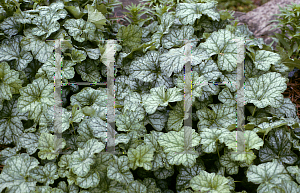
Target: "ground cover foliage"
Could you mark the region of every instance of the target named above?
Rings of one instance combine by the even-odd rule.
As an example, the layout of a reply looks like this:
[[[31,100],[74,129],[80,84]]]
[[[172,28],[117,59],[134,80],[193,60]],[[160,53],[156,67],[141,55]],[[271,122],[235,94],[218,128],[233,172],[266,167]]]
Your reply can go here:
[[[288,40],[278,34],[274,40],[280,42],[275,52],[270,45],[265,45],[262,39],[256,39],[245,25],[237,26],[235,21],[229,21],[232,17],[232,12],[216,10],[217,2],[207,0],[155,1],[153,7],[131,6],[127,18],[132,24],[125,26],[108,17],[116,6],[121,4],[117,1],[60,1],[2,0],[0,4],[0,39],[0,143],[6,147],[0,152],[3,169],[0,175],[0,192],[78,192],[82,193],[103,192],[144,192],[184,193],[195,192],[300,192],[299,164],[300,138],[299,119],[296,113],[296,108],[289,98],[284,98],[282,94],[287,89],[288,73],[299,66],[299,22],[290,18],[299,17],[299,5],[293,5],[292,10],[282,22],[294,25],[294,29],[287,32],[295,38]],[[62,58],[61,74],[63,82],[107,82],[107,54],[114,50],[103,40],[119,39],[115,48],[115,151],[120,154],[106,153],[107,121],[107,86],[75,85],[62,86],[62,138],[56,137],[57,127],[54,123],[54,86],[55,64],[54,43],[55,39],[71,40],[62,43]],[[246,124],[244,134],[245,144],[236,144],[236,99],[236,88],[233,84],[219,85],[215,84],[203,85],[196,84],[203,82],[236,82],[237,46],[231,39],[246,38],[244,59],[245,71],[245,109]],[[192,61],[192,138],[187,144],[184,139],[184,83],[185,47],[183,39],[199,39],[191,43]],[[232,154],[238,145],[245,145],[245,154]],[[139,15],[151,13],[144,21]],[[281,49],[286,44],[290,44],[288,51]],[[64,154],[58,151],[62,145]]]

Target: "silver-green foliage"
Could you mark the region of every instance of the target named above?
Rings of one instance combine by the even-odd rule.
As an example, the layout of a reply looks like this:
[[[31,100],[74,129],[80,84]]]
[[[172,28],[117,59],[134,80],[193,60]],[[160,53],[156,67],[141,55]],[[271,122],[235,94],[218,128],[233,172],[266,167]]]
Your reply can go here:
[[[298,134],[290,129],[298,127],[300,122],[296,113],[296,106],[282,94],[287,88],[287,74],[291,69],[283,55],[276,52],[260,38],[255,38],[246,25],[233,25],[229,20],[233,13],[216,10],[216,1],[203,0],[161,1],[144,12],[152,11],[157,18],[142,20],[137,10],[144,10],[139,6],[129,8],[132,21],[128,27],[115,22],[107,16],[111,8],[121,3],[117,1],[107,2],[58,1],[45,5],[40,1],[5,0],[0,3],[0,145],[8,145],[0,154],[0,163],[4,166],[0,176],[0,192],[40,192],[105,193],[109,192],[132,193],[172,193],[171,186],[178,192],[190,193],[194,191],[221,193],[235,192],[235,179],[226,176],[240,173],[241,168],[246,168],[245,175],[248,181],[259,185],[256,192],[299,192],[299,168],[295,166],[300,148]],[[238,98],[238,102],[244,102],[251,115],[246,117],[246,132],[237,134],[244,139],[237,141],[236,124],[236,101],[237,87],[229,82],[237,82],[238,50],[235,40],[246,38],[244,54],[245,81],[244,99]],[[61,124],[57,123],[58,98],[56,76],[64,82],[86,81],[91,82],[104,82],[110,70],[111,62],[115,62],[114,100],[115,107],[113,112],[108,112],[108,89],[101,86],[62,86],[61,96],[64,103],[61,113]],[[192,74],[185,74],[186,48],[184,40],[199,40],[190,42]],[[54,48],[56,39],[67,40],[61,42],[62,61],[57,63]],[[186,81],[188,75],[192,75],[191,100],[185,104],[187,94]],[[114,152],[106,152],[109,136],[114,136]],[[116,39],[120,40],[113,46],[101,40]],[[110,114],[115,112],[114,124],[107,123]],[[185,114],[189,105],[193,108],[192,117]],[[245,147],[243,153],[236,153],[237,145]],[[194,128],[187,127],[186,122],[191,117]],[[215,165],[211,171],[206,171],[205,165]],[[213,82],[228,82],[224,85],[214,85]],[[172,185],[168,187],[167,181],[173,178]],[[209,160],[209,156],[215,159],[214,163]]]

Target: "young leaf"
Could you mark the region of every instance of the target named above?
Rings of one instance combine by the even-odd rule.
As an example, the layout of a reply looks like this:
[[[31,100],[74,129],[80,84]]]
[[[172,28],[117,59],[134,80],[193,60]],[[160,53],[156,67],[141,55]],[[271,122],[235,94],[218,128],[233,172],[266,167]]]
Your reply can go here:
[[[22,147],[25,148],[27,153],[30,155],[34,154],[37,151],[39,138],[40,137],[39,134],[35,133],[25,133],[21,135],[20,135],[17,142],[21,148]]]
[[[20,93],[21,95],[18,100],[18,104],[17,104],[19,111],[20,112],[24,113],[29,112],[28,116],[29,116],[30,119],[35,119],[33,120],[38,121],[43,112],[44,111],[48,109],[48,107],[52,106],[53,108],[54,104],[54,103],[53,82],[51,85],[47,79],[41,78],[39,78],[34,80],[32,84],[28,84],[27,86],[20,89]]]
[[[101,152],[105,147],[105,146],[103,143],[99,142],[95,139],[91,139],[87,141],[83,148],[78,148],[78,151],[73,152],[72,154],[72,158],[70,161],[70,167],[74,173],[80,177],[84,177],[85,176],[89,173],[90,167],[95,162],[94,158],[95,158],[94,154],[97,153]]]
[[[124,156],[122,156],[118,158],[107,168],[107,175],[109,179],[115,180],[121,183],[126,185],[130,183],[130,182],[134,180],[134,178],[128,166],[128,157]]]
[[[269,121],[256,124],[258,126],[252,130],[255,132],[258,133],[264,133],[266,136],[268,133],[268,132],[275,128],[278,128],[282,126],[287,125],[287,120],[281,119],[279,120],[274,120],[276,121],[269,120]]]
[[[82,110],[80,106],[76,104],[72,107],[71,118],[70,123],[74,123],[75,122],[80,123],[83,118],[84,118],[84,113],[83,115]]]
[[[68,55],[70,56],[72,61],[75,63],[80,63],[85,60],[87,55],[85,51],[73,48],[71,54],[68,53],[64,55]]]
[[[186,106],[188,105],[183,102],[185,101],[181,101],[177,103],[173,110],[170,110],[169,116],[168,120],[167,125],[168,130],[173,130],[178,131],[182,129],[184,119],[186,119],[189,117],[185,117],[185,111],[187,111],[184,106],[185,104]]]
[[[270,68],[271,64],[275,64],[274,65],[280,62],[280,58],[281,59],[279,54],[270,51],[262,50],[258,50],[254,52],[254,56],[253,56],[247,52],[248,56],[252,59],[255,66],[255,68],[260,69],[258,70],[268,71]]]
[[[26,113],[22,113],[18,111],[17,106],[18,99],[16,95],[14,95],[11,100],[5,102],[3,106],[2,110],[0,110],[0,143],[3,144],[9,144],[13,142],[17,143],[18,141],[18,137],[23,135],[24,126],[21,120],[27,120],[27,118]]]
[[[296,108],[296,104],[293,103],[290,98],[284,98],[284,103],[279,108],[267,107],[266,110],[273,115],[277,116],[278,117],[297,118]]]
[[[157,75],[158,75],[157,71],[161,72],[160,71],[160,69],[158,61],[159,53],[156,51],[149,51],[142,57],[140,57],[132,61],[130,67],[131,74],[130,78],[133,77],[146,82],[151,82],[157,79]]]
[[[220,81],[223,82],[233,82],[237,80],[237,71],[235,70],[236,71],[228,72],[224,71],[220,76]],[[226,84],[226,88],[227,87],[229,88],[231,92],[236,92],[237,90],[236,86],[233,84]]]
[[[227,153],[223,155],[220,158],[220,164],[227,169],[226,170],[226,171],[229,175],[238,174],[239,167],[240,163],[231,158],[231,154]]]
[[[289,140],[289,137],[286,135],[290,135],[282,128],[280,128],[273,132],[273,130],[271,135],[269,135],[269,140],[265,140],[265,147],[260,149],[259,154],[260,161],[263,162],[272,161],[273,159],[277,159],[281,163],[286,163],[291,165],[295,163],[299,157],[291,150],[292,144]]]
[[[76,143],[78,147],[83,148],[85,144],[88,140],[93,139],[95,137],[93,127],[90,127],[89,122],[91,120],[84,119],[79,125],[79,127],[77,129],[78,134],[79,134],[76,138]],[[95,135],[97,133],[100,138],[101,134],[105,134],[106,136],[106,133],[102,132],[99,130],[100,132],[95,131]],[[97,128],[101,128],[103,126],[101,125],[97,125],[101,127],[97,127]],[[93,116],[92,118],[94,118]],[[106,124],[105,122],[104,124]],[[102,136],[103,138],[103,135]]]
[[[30,11],[26,11],[18,10],[14,13],[13,17],[14,21],[22,24],[31,24],[32,20],[35,16],[30,14]]]
[[[148,121],[154,129],[158,131],[162,131],[163,130],[168,119],[167,114],[163,112],[157,111],[153,114],[149,115],[148,114],[146,118],[145,117],[145,122]]]
[[[219,139],[223,143],[224,141],[226,145],[229,149],[236,150],[237,146],[245,146],[245,152],[247,153],[235,154],[231,154],[231,158],[236,161],[246,162],[249,166],[251,164],[256,157],[251,149],[255,149],[259,150],[262,145],[263,147],[263,140],[253,131],[248,131],[248,130],[241,133],[240,131],[238,134],[239,134],[244,135],[245,141],[236,141],[237,135],[236,137],[237,134],[235,131],[234,131],[229,134],[222,134]]]
[[[223,29],[221,29],[217,31],[212,33],[210,37],[203,43],[200,43],[199,48],[205,50],[209,56],[216,55],[218,56],[217,64],[220,70],[226,71],[225,70],[230,72],[235,70],[236,69],[237,61],[237,47],[236,42],[232,40],[235,36],[230,31]]]
[[[90,22],[86,21],[82,19],[67,19],[64,24],[63,26],[67,29],[68,29],[68,33],[77,41],[79,42],[83,42],[88,40],[93,41],[95,37],[95,34],[96,28],[94,24]]]
[[[105,50],[101,55],[100,61],[105,64],[106,67],[110,65],[109,62],[114,62],[115,53],[118,51],[120,51],[122,48],[123,47],[118,44],[110,42],[107,42],[104,47],[103,49]]]
[[[100,176],[98,172],[96,172],[93,170],[90,171],[84,176],[83,177],[79,176],[76,178],[76,185],[77,185],[82,188],[87,188],[94,187],[98,185],[100,180]]]
[[[102,120],[106,120],[107,100],[107,93],[106,88],[100,88],[96,90],[90,87],[85,87],[87,88],[82,89],[79,93],[72,95],[70,100],[71,102],[71,106],[73,106],[76,104],[77,104],[81,107],[83,107],[87,106],[92,108],[97,112],[95,112],[97,116],[101,118]]]
[[[43,166],[39,166],[31,170],[30,173],[31,177],[38,181],[38,182],[43,183],[47,186],[47,185],[52,184],[55,182],[53,181],[59,178],[59,177],[57,173],[57,165],[51,161]]]
[[[146,170],[151,170],[152,166],[151,160],[152,162],[153,158],[153,155],[155,150],[153,146],[149,145],[140,145],[135,148],[136,149],[130,148],[128,151],[127,156],[128,154],[129,163],[129,167],[133,169],[134,170],[138,167],[142,167]]]
[[[229,180],[226,178],[220,175],[216,175],[215,173],[209,173],[205,171],[201,170],[198,175],[192,178],[190,182],[190,187],[195,191],[212,191],[218,193],[230,193],[230,191]]]
[[[299,186],[296,182],[288,180],[280,180],[283,181],[279,184],[271,188],[272,193],[273,192],[280,193],[285,192],[283,193],[292,192],[298,192],[300,191],[300,187]]]
[[[63,138],[59,138],[59,140],[56,135],[54,135],[47,133],[42,133],[39,139],[38,149],[40,149],[40,151],[38,153],[38,157],[42,159],[46,159],[51,160],[55,159],[59,154],[58,150],[61,148],[62,149],[65,147],[66,143],[64,139]]]
[[[246,79],[245,86],[245,98],[246,104],[249,103],[253,103],[256,107],[260,108],[264,108],[268,106],[269,105],[272,107],[277,108],[281,106],[283,104],[284,98],[282,94],[286,89],[287,87],[286,82],[286,78],[282,77],[280,73],[274,72],[269,72],[267,73],[262,75],[256,78],[249,78],[248,81]],[[268,89],[271,88],[273,89]]]
[[[68,184],[71,185],[75,183],[76,181],[77,176],[72,172],[69,166],[70,160],[71,162],[72,156],[69,154],[64,154],[66,155],[62,155],[59,162],[58,161],[58,165],[60,168],[58,170],[58,175],[62,178],[67,177]]]
[[[76,19],[79,19],[83,17],[81,16],[83,16],[87,13],[83,13],[80,8],[79,6],[65,6],[65,9],[71,13]]]
[[[173,13],[167,12],[165,13],[160,17],[161,23],[158,27],[157,29],[159,33],[164,34],[168,34],[169,32],[170,27],[171,27],[174,22],[174,20],[175,18]]]
[[[160,187],[159,189],[158,187],[157,189],[156,180],[152,178],[144,178],[143,183],[142,181],[143,185],[145,185],[147,189],[147,192],[150,193],[155,193],[159,192],[160,193],[161,191]]]
[[[52,82],[55,78],[56,65],[56,61],[55,60],[54,55],[53,55],[48,58],[48,59],[42,66],[42,67],[38,69],[38,71],[35,76],[37,78],[45,76],[49,81],[50,82]],[[69,60],[65,60],[63,57],[62,67],[61,68],[61,73],[62,81],[64,82],[68,82],[68,79],[72,79],[74,77],[75,73],[73,66],[77,65],[73,62]]]
[[[60,181],[58,184],[57,188],[63,190],[63,192],[74,193],[78,193],[79,191],[78,185],[77,187],[75,184],[74,184],[67,186],[66,182],[64,181]]]
[[[17,146],[13,148],[8,147],[2,150],[1,149],[0,158],[0,164],[2,165],[6,165],[6,160],[7,162],[8,158],[15,156],[19,153],[17,152],[21,150],[21,147]]]
[[[228,133],[228,130],[223,128],[217,129],[219,128],[213,128],[209,129],[207,128],[203,128],[205,129],[201,130],[200,135],[201,139],[200,144],[202,144],[202,146],[203,152],[208,153],[215,153],[217,149],[217,145],[218,137],[223,133]]]
[[[1,62],[0,65],[0,98],[1,100],[6,99],[4,100],[9,100],[12,98],[12,94],[18,94],[20,89],[22,88],[22,82],[19,78],[19,74],[18,72],[14,70],[10,70],[10,66],[5,62]]]
[[[136,181],[132,181],[127,187],[127,191],[133,193],[147,193],[147,189],[146,186],[139,182],[140,181],[134,180]]]
[[[169,169],[168,169],[164,167],[162,168],[157,169],[159,170],[154,171],[154,176],[159,179],[165,179],[172,176],[174,173],[174,168],[172,167]]]
[[[234,98],[232,94],[229,89],[230,88],[225,88],[219,93],[218,98],[224,105],[230,106],[234,106],[236,105],[236,101],[235,96]]]
[[[106,17],[100,12],[92,6],[88,4],[87,6],[88,10],[88,20],[86,20],[94,24],[95,24],[96,28],[103,30],[104,30],[104,27],[102,26],[106,25]]]
[[[101,139],[105,138],[106,140],[107,136],[107,123],[98,117],[92,117],[92,118],[88,120],[84,119],[86,120],[83,122],[87,123],[88,127],[92,129],[94,137],[99,138],[103,138]]]
[[[21,41],[20,44],[24,51],[31,51],[35,59],[44,64],[53,53],[54,47],[54,42],[52,41],[48,41],[42,40],[38,37],[33,35],[32,33],[32,29],[27,29],[23,32],[25,36]]]
[[[40,193],[49,192],[53,193],[51,192],[58,193],[64,193],[61,189],[55,188],[53,188],[49,186],[37,186],[35,190],[35,193]]]
[[[178,17],[180,21],[183,25],[193,25],[196,19],[198,19],[204,14],[208,16],[213,20],[215,20],[219,21],[220,19],[220,14],[217,12],[216,7],[216,2],[209,2],[207,3],[181,3],[177,4],[176,11],[176,17]]]
[[[158,138],[163,134],[162,132],[152,131],[151,130],[151,134],[146,134],[144,138],[144,142],[148,145],[150,145],[154,147],[155,149],[153,162],[153,166],[152,171],[155,171],[160,168],[164,167],[168,168],[169,166],[169,164],[167,162],[165,153],[162,151],[162,147],[158,145]]]
[[[145,129],[144,123],[140,121],[145,117],[138,112],[134,111],[126,111],[125,113],[117,116],[116,119],[116,126],[118,126],[118,131],[130,131],[134,130],[138,132],[139,132]]]
[[[222,74],[219,69],[217,65],[213,60],[209,59],[205,59],[197,65],[195,66],[193,66],[193,71],[197,72],[200,77],[203,76],[204,76],[207,81],[211,81],[213,82],[217,80]]]
[[[124,113],[126,109],[127,110],[139,112],[140,116],[141,114],[140,120],[144,119],[145,111],[143,107],[142,109],[142,95],[140,93],[136,92],[131,92],[133,93],[128,93],[125,97],[123,109],[124,109]]]
[[[185,50],[185,46],[183,46],[179,48],[174,48],[165,53],[163,53],[159,56],[160,66],[164,75],[168,77],[170,77],[173,72],[178,73],[182,71],[183,67],[186,62],[185,61],[186,56],[184,54]],[[204,50],[199,47],[193,47],[191,51],[193,53],[191,57],[191,65],[194,66],[209,58],[208,54]]]
[[[174,28],[170,28],[170,29],[169,33],[163,36],[161,42],[163,48],[169,49],[176,46],[176,47],[180,47],[184,46],[184,41],[179,41],[177,40],[190,39],[195,36],[193,36],[194,32],[194,28],[191,26],[182,26],[181,29]]]
[[[81,75],[82,80],[90,82],[100,82],[101,78],[100,69],[98,66],[98,62],[95,61],[97,60],[92,60],[88,58],[77,65],[75,67],[76,72],[80,75]]]
[[[20,192],[29,193],[34,192],[37,181],[30,177],[30,170],[31,170],[36,167],[39,163],[37,159],[33,157],[31,157],[27,154],[23,153],[22,154],[14,156],[8,159],[0,175],[0,191],[2,192],[3,189],[7,188],[6,191],[11,192]]]
[[[214,110],[211,110],[206,107],[203,108],[197,111],[196,112],[197,115],[200,121],[199,121],[197,126],[200,132],[203,128],[218,127],[222,127],[230,130],[234,127],[232,127],[236,120],[235,121],[236,113],[236,109],[237,108],[228,106],[221,104],[210,104],[209,106]]]
[[[198,133],[197,133],[192,128],[192,139],[191,139],[189,147],[186,146],[184,142],[184,128],[183,128],[178,132],[174,131],[170,131],[166,133],[159,137],[158,141],[161,147],[162,146],[163,147],[163,151],[167,154],[167,158],[168,162],[172,165],[178,165],[182,164],[186,167],[191,167],[195,164],[196,160],[199,156],[198,152],[195,151],[193,147],[197,146],[200,142],[200,138]]]
[[[183,96],[180,91],[181,91],[181,89],[174,87],[176,88],[171,88],[167,90],[167,93],[165,93],[165,86],[159,86],[161,87],[152,88],[150,91],[151,95],[148,97],[144,97],[143,95],[143,103],[147,113],[152,114],[156,111],[157,107],[160,106],[166,107],[167,106],[169,102],[173,102],[180,101],[183,99]]]
[[[44,38],[48,38],[51,34],[59,30],[60,28],[60,26],[59,22],[58,22],[49,15],[45,15],[47,16],[40,16],[36,17],[32,20],[32,24],[36,25],[36,27],[32,28],[32,34],[38,36],[43,36]]]
[[[196,163],[193,167],[189,168],[187,167],[180,167],[179,169],[179,173],[176,178],[176,189],[178,190],[182,190],[188,188],[190,184],[189,184],[191,179],[195,176],[199,174],[201,170],[205,170],[204,162],[201,160],[197,162]]]
[[[49,107],[45,112],[44,110],[43,116],[41,116],[39,123],[40,128],[44,128],[51,132],[57,133],[58,132],[63,132],[69,129],[70,125],[69,121],[71,116],[71,112],[68,111],[64,108],[61,109],[61,125],[59,126],[54,125],[55,121],[55,107],[53,106],[51,107]]]
[[[141,43],[142,31],[140,27],[139,26],[130,24],[131,25],[125,26],[127,27],[123,26],[118,30],[117,37],[116,35],[117,39],[123,40],[121,45],[124,46],[124,52],[128,53],[132,52],[139,47]]]
[[[299,166],[289,166],[286,168],[289,173],[296,176],[296,180],[299,184],[300,182],[300,171]]]
[[[85,49],[87,55],[88,55],[90,59],[97,60],[98,60],[101,54],[100,55],[100,51],[99,48],[94,48],[96,49],[90,48],[84,48],[84,51]]]
[[[234,32],[235,36],[240,37],[251,38],[253,36],[253,32],[250,31],[248,26],[244,24],[240,25],[239,25],[235,27],[235,31]],[[251,40],[248,40],[251,42],[255,40],[255,39]]]
[[[17,21],[16,22],[16,17],[10,17],[6,18],[1,24],[1,27],[0,27],[3,32],[8,35],[9,39],[10,38],[13,36],[18,34],[21,30],[22,29],[22,25]]]
[[[256,184],[260,184],[257,190],[258,193],[262,193],[267,191],[270,192],[272,187],[277,186],[275,185],[281,184],[281,180],[287,180],[291,181],[292,179],[290,175],[288,173],[283,165],[279,163],[276,159],[272,159],[274,160],[271,162],[264,163],[257,166],[255,165],[251,165],[248,169],[246,175],[248,179],[248,181],[252,182]]]
[[[33,58],[30,52],[26,51],[21,45],[20,47],[20,43],[23,38],[23,36],[17,35],[10,39],[11,40],[7,39],[3,40],[0,47],[0,61],[8,61],[15,60],[14,66],[16,70],[24,70],[27,66],[33,59]]]
[[[40,6],[36,9],[39,11],[39,15],[42,16],[50,16],[54,20],[58,21],[60,19],[64,19],[67,15],[68,14],[66,10],[64,10],[64,3],[62,2],[53,2],[55,3],[51,3],[50,6]]]

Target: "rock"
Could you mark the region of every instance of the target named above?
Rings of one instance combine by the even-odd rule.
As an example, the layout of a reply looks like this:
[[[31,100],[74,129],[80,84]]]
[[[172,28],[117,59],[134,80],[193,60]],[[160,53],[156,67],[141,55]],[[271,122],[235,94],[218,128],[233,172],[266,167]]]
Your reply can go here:
[[[241,14],[242,12],[235,13],[235,18],[239,20],[239,24],[244,24],[248,25],[249,30],[253,32],[254,36],[257,38],[263,38],[265,43],[269,45],[274,40],[269,36],[274,35],[275,31],[277,33],[281,33],[281,30],[278,28],[271,30],[271,29],[275,25],[279,23],[277,22],[268,22],[270,21],[278,18],[279,17],[273,14],[279,14],[280,12],[279,6],[283,8],[284,7],[285,7],[289,4],[294,3],[299,4],[300,0],[272,0],[255,9],[247,13],[243,14]],[[277,43],[275,41],[272,46],[275,49]],[[292,37],[287,36],[290,38]]]
[[[290,78],[294,76],[295,72],[296,72],[300,69],[294,68],[293,71],[289,72],[288,77]]]

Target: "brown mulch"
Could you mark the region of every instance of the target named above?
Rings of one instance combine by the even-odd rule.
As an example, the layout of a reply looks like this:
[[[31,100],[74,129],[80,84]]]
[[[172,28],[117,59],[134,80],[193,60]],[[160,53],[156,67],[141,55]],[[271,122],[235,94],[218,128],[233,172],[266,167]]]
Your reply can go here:
[[[289,82],[287,84],[287,88],[285,92],[283,94],[285,98],[290,98],[293,103],[296,104],[297,111],[297,115],[300,119],[300,72],[298,69],[298,71],[294,73],[293,77],[289,78]]]

